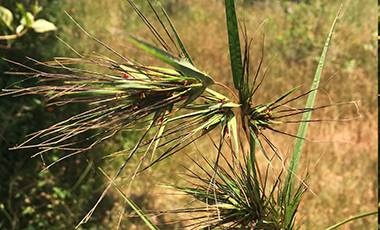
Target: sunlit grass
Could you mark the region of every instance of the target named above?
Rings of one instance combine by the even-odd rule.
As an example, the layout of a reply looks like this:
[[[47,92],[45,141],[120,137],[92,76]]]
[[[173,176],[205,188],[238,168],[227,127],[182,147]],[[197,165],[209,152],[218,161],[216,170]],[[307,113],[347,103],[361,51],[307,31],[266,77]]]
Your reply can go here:
[[[333,223],[338,219],[332,210],[341,209],[340,217],[344,218],[368,207],[376,207],[372,204],[376,197],[375,186],[376,182],[366,175],[375,175],[376,167],[367,156],[375,150],[376,136],[374,130],[375,97],[371,97],[371,86],[375,80],[375,76],[371,68],[375,67],[375,60],[371,47],[373,41],[369,39],[375,30],[368,24],[364,24],[365,32],[359,32],[359,28],[349,25],[352,15],[347,12],[341,20],[342,24],[338,30],[334,41],[332,51],[327,62],[325,76],[337,75],[329,81],[322,81],[322,87],[326,88],[326,94],[321,93],[321,104],[332,98],[334,101],[357,100],[362,99],[361,113],[368,119],[346,124],[349,128],[342,128],[343,125],[333,123],[323,124],[324,128],[318,129],[311,128],[312,139],[321,143],[310,143],[311,147],[306,147],[306,159],[303,165],[312,165],[310,180],[311,188],[318,196],[308,195],[303,209],[301,207],[299,216],[308,216],[299,221],[306,226],[312,226],[316,223],[323,227]],[[249,31],[256,31],[257,27],[261,22],[261,18],[270,18],[269,22],[263,27],[266,35],[266,57],[275,58],[275,64],[271,65],[269,78],[260,90],[260,100],[272,99],[272,91],[281,89],[285,91],[291,86],[302,84],[306,87],[311,82],[305,82],[305,76],[312,76],[316,58],[323,42],[324,34],[315,32],[312,37],[314,46],[305,57],[298,61],[291,60],[290,54],[286,52],[286,48],[276,44],[278,40],[278,34],[285,33],[289,28],[283,14],[278,6],[272,8],[261,4],[251,6],[254,17],[248,17],[246,24]],[[228,69],[224,68],[228,63],[225,39],[214,38],[225,38],[223,25],[222,5],[218,3],[212,6],[199,1],[192,1],[193,5],[184,3],[195,13],[196,27],[188,26],[188,21],[181,16],[176,14],[175,20],[179,31],[183,38],[196,62],[203,69],[209,70],[209,74],[219,81],[223,81],[228,85],[232,86],[232,81],[227,77]],[[85,11],[87,16],[82,19],[86,28],[94,28],[94,32],[115,48],[130,55],[135,53],[126,47],[126,33],[116,28],[120,25],[126,26],[127,22],[121,20],[117,17],[99,16],[105,18],[104,31],[96,25],[95,17],[90,16],[92,11],[80,10],[81,14]],[[328,6],[325,13],[327,18],[322,16],[309,18],[308,24],[316,25],[314,30],[327,31],[328,23],[321,23],[329,21],[337,8],[335,4],[324,3]],[[348,12],[354,12],[359,8],[361,13],[352,14],[363,21],[366,15],[372,15],[370,7],[358,7],[357,4],[347,4]],[[97,12],[108,3],[104,2],[82,6]],[[349,201],[354,190],[357,195],[355,198],[357,207],[352,207]],[[338,183],[335,187],[343,188],[344,192],[330,188],[326,181],[328,177],[329,183]],[[282,146],[288,147],[285,142],[286,136],[274,140]],[[78,47],[90,47],[89,50],[96,50],[85,42],[79,41]],[[353,225],[359,228],[369,224],[361,220]],[[350,56],[358,50],[363,57],[359,58]],[[157,199],[153,203],[158,203],[167,196],[157,195]],[[284,54],[277,55],[277,47],[284,49]],[[171,160],[175,164],[181,162],[181,158],[177,157]],[[117,3],[112,6],[117,10],[119,5],[125,3]],[[322,212],[321,206],[327,207],[328,212]],[[347,42],[346,36],[352,37],[352,42]],[[334,111],[332,117],[338,116],[339,112]],[[205,30],[210,31],[207,35],[201,33]],[[72,43],[78,42],[78,38],[73,38]],[[139,27],[134,30],[142,34]],[[203,34],[198,37],[191,34]],[[142,192],[150,193],[150,189]],[[114,33],[118,36],[108,36]],[[72,15],[76,17],[74,10]]]
[[[367,207],[375,207],[374,202],[376,195],[375,180],[370,179],[376,172],[376,166],[372,163],[375,159],[374,153],[376,149],[375,119],[376,115],[376,98],[371,86],[376,78],[374,70],[376,53],[375,49],[376,41],[375,30],[376,11],[374,2],[362,4],[352,1],[346,5],[346,12],[341,19],[325,69],[326,79],[322,79],[321,85],[326,90],[320,93],[319,103],[334,101],[361,100],[361,113],[365,119],[348,123],[329,123],[321,124],[321,128],[316,129],[312,124],[310,134],[316,142],[309,143],[306,148],[305,156],[302,165],[309,165],[311,172],[310,183],[317,196],[310,194],[306,196],[305,205],[299,210],[301,218],[300,222],[306,227],[323,227],[335,222],[336,218],[342,219],[354,213],[353,207],[358,211],[365,211]],[[289,29],[289,24],[279,6],[268,6],[259,3],[252,6],[248,6],[250,10],[240,10],[249,31],[255,31],[264,19],[268,20],[263,28],[266,34],[266,56],[275,60],[276,64],[271,66],[268,80],[263,84],[260,94],[263,101],[271,98],[271,89],[287,89],[289,85],[310,84],[304,81],[304,76],[311,76],[313,71],[312,65],[315,61],[321,46],[324,34],[312,32],[312,43],[315,47],[298,63],[287,62],[288,54],[278,55],[276,46],[286,50],[278,42],[279,37]],[[204,29],[210,32],[202,36],[182,36],[195,60],[203,69],[207,69],[211,75],[231,86],[230,79],[225,77],[228,73],[227,64],[228,60],[225,54],[227,45],[225,39],[214,39],[226,36],[223,23],[218,23],[223,20],[222,5],[218,3],[211,5],[205,4],[201,1],[192,1],[192,7],[189,2],[184,4],[194,15],[184,14],[195,21],[197,26],[187,26],[188,19],[175,15],[173,19],[176,23],[180,34],[201,34]],[[334,3],[325,2],[325,11],[317,17],[309,17],[307,13],[300,13],[301,17],[306,17],[309,24],[319,31],[325,30],[328,26],[327,20],[332,18],[338,6]],[[107,31],[98,30],[107,39],[111,41],[113,47],[125,50],[124,32],[119,31],[119,36],[107,37]],[[274,141],[284,148],[291,148],[285,142],[290,139],[286,137],[275,137]],[[353,229],[368,226],[366,220],[360,220],[352,224]],[[166,199],[161,195],[157,195],[156,203],[171,206],[161,201]],[[121,25],[127,23],[115,17],[112,24]],[[330,113],[330,117],[343,116],[336,110]],[[91,20],[83,20],[86,28],[94,24]],[[174,157],[169,167],[180,161],[179,157]],[[135,26],[136,33],[145,34],[139,28]],[[333,214],[333,210],[343,210],[338,214]],[[331,211],[322,212],[321,206]],[[356,197],[352,200],[351,194],[355,191]],[[312,3],[311,7],[317,7],[318,3]],[[332,183],[337,183],[334,187],[328,187]],[[359,51],[360,56],[352,56]],[[327,180],[320,180],[320,178],[330,178]],[[289,79],[284,81],[279,79]],[[369,15],[371,19],[367,20]]]

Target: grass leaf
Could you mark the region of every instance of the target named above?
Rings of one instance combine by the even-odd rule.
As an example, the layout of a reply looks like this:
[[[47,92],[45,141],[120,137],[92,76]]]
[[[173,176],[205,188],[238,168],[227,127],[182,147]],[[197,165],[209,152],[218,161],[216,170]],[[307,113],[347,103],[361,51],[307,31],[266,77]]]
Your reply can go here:
[[[301,154],[302,149],[305,139],[307,131],[308,126],[308,122],[302,122],[299,127],[296,136],[300,137],[295,139],[295,144],[292,156],[288,170],[288,174],[286,178],[285,184],[286,200],[286,204],[291,204],[291,197],[293,184]],[[320,57],[319,63],[315,73],[314,79],[312,83],[311,90],[312,90],[307,99],[305,108],[313,108],[315,103],[318,90],[313,90],[318,88],[322,73],[322,72],[326,58],[327,53],[333,33],[335,29],[336,23],[340,15],[341,9],[340,8],[333,22],[329,33],[324,46],[322,53]],[[310,112],[305,112],[302,118],[305,121],[310,120],[312,111],[308,111]],[[291,213],[290,212],[288,220],[289,222],[292,218],[290,217]]]
[[[201,81],[202,81],[204,86],[207,86],[214,83],[214,81],[211,77],[204,73],[198,70],[190,63],[183,60],[179,60],[172,55],[165,51],[158,48],[139,39],[132,36],[131,36],[129,40],[135,45],[140,48],[144,50],[154,56],[158,58],[167,64],[171,65],[173,67],[187,76],[196,78]]]
[[[349,222],[362,218],[369,216],[378,214],[378,211],[373,211],[371,212],[367,212],[354,216],[353,216],[338,223],[334,225],[327,228],[325,229],[328,230],[332,230],[337,229],[343,225]]]
[[[239,142],[238,131],[237,120],[235,116],[234,116],[228,121],[227,126],[230,133],[230,136],[232,140],[233,145],[231,147],[235,155],[238,155],[239,151]]]
[[[227,25],[228,35],[229,49],[231,66],[233,78],[234,85],[236,89],[240,90],[242,86],[243,80],[243,69],[242,64],[241,51],[238,26],[234,0],[225,0],[226,19]]]

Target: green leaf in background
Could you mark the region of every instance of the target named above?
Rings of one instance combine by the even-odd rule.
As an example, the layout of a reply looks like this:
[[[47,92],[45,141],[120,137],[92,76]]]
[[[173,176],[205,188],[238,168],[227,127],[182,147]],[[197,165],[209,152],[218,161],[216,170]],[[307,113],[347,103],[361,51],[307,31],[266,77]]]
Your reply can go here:
[[[13,16],[12,12],[8,9],[2,6],[0,6],[0,21],[4,23],[10,30],[13,30],[12,24],[13,20]]]
[[[22,26],[23,25],[27,27],[32,27],[32,26],[34,23],[34,17],[30,12],[26,12],[23,16],[20,22]]]
[[[25,28],[25,26],[23,25],[18,25],[16,28],[16,34],[20,34]]]
[[[21,3],[16,3],[17,10],[18,10],[22,17],[24,17],[26,15],[26,11],[24,5]]]
[[[38,19],[31,26],[34,31],[38,33],[43,33],[56,30],[57,29],[55,25],[52,23],[44,19]]]
[[[40,3],[36,2],[34,5],[33,3],[32,10],[33,15],[36,15],[42,11],[43,7],[38,4]]]
[[[227,24],[228,36],[229,47],[231,67],[232,71],[234,85],[236,89],[240,90],[242,86],[243,78],[243,71],[241,53],[241,49],[240,45],[238,25],[237,20],[234,0],[225,0],[226,20]]]

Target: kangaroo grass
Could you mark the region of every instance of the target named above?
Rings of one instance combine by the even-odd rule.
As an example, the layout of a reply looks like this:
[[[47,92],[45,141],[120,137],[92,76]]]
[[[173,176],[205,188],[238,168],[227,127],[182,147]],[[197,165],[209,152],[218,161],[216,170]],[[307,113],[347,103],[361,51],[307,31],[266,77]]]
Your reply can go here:
[[[139,137],[132,148],[106,155],[105,160],[123,156],[122,162],[112,177],[101,171],[110,181],[94,205],[79,223],[76,228],[88,221],[97,207],[111,187],[115,187],[123,197],[150,229],[158,229],[142,211],[127,196],[115,183],[124,171],[131,159],[137,155],[140,161],[129,179],[129,189],[138,174],[184,149],[197,140],[219,130],[219,141],[209,140],[217,150],[216,161],[211,161],[201,153],[203,163],[193,161],[200,171],[189,170],[190,187],[174,187],[198,201],[201,207],[173,210],[166,213],[194,214],[189,220],[188,228],[255,229],[297,229],[295,218],[302,196],[309,186],[296,173],[303,145],[306,139],[308,123],[321,121],[325,119],[311,119],[311,112],[340,104],[314,106],[328,48],[339,14],[335,18],[321,55],[319,64],[310,90],[295,95],[300,86],[291,89],[267,103],[257,104],[258,90],[262,85],[269,69],[264,67],[264,47],[256,71],[252,72],[250,51],[253,40],[248,38],[246,28],[242,28],[243,40],[240,39],[234,0],[225,0],[226,17],[232,77],[237,94],[227,87],[196,67],[170,18],[163,7],[156,8],[152,1],[147,1],[159,27],[149,20],[132,0],[127,1],[151,33],[158,46],[134,36],[128,38],[129,42],[149,55],[161,61],[163,66],[154,66],[142,64],[130,57],[125,57],[89,33],[69,15],[78,28],[93,40],[111,52],[113,58],[107,56],[81,54],[62,40],[78,57],[58,57],[51,61],[43,62],[31,59],[37,67],[33,67],[7,60],[24,70],[9,74],[22,75],[38,83],[34,86],[21,88],[15,87],[3,90],[0,96],[44,95],[48,106],[62,106],[75,103],[84,104],[85,110],[43,130],[28,135],[26,140],[12,149],[37,148],[38,152],[32,156],[42,156],[52,150],[64,152],[62,157],[46,166],[45,170],[61,161],[91,149],[98,144],[123,131],[136,131]],[[267,131],[295,138],[295,145],[288,168],[280,151],[266,135]],[[268,179],[272,160],[276,157],[281,161],[283,169],[272,182]],[[282,131],[278,125],[299,123],[298,133],[294,134]],[[264,154],[268,164],[263,173],[256,155],[256,147]],[[231,99],[215,90],[215,86],[224,86],[235,98]],[[308,99],[304,108],[295,108],[290,105],[304,98]],[[265,142],[274,155],[270,155],[266,149]],[[295,177],[301,182],[295,186]]]

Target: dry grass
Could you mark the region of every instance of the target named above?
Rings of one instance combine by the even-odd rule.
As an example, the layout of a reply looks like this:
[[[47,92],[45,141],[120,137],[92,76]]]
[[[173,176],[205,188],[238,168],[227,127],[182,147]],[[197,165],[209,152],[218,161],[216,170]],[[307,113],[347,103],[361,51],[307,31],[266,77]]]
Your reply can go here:
[[[328,122],[321,124],[312,124],[309,136],[312,141],[307,143],[301,167],[308,168],[310,175],[309,186],[316,195],[308,193],[299,209],[298,220],[303,229],[320,229],[347,217],[364,211],[376,209],[377,185],[377,170],[376,161],[377,131],[376,88],[376,33],[377,9],[375,1],[360,1],[348,0],[345,13],[338,25],[328,57],[327,64],[321,83],[323,90],[317,100],[320,105],[332,102],[359,101],[361,118],[348,122]],[[239,9],[249,31],[257,43],[256,50],[261,47],[261,35],[265,33],[266,64],[272,61],[268,78],[259,93],[261,101],[266,101],[296,85],[304,85],[303,89],[307,89],[316,66],[316,59],[320,53],[330,24],[338,7],[336,2],[320,0],[308,6],[301,15],[305,21],[305,35],[311,43],[301,40],[302,36],[295,36],[293,41],[285,35],[290,29],[291,23],[278,3],[260,3]],[[196,64],[216,79],[232,86],[230,74],[224,12],[222,1],[212,1],[192,0],[178,2],[173,19]],[[73,9],[77,6],[77,1],[68,1],[73,7],[68,9],[75,18],[78,11],[82,11],[79,20],[101,39],[125,55],[134,56],[140,55],[126,43],[127,32],[134,32],[145,37],[148,33],[136,25],[136,17],[129,17],[132,11],[127,9],[124,1],[109,1],[105,0],[86,5],[82,4],[79,9]],[[134,184],[133,194],[150,198],[142,202],[152,209],[169,209],[181,207],[181,197],[162,194],[163,189],[156,185],[160,183],[183,183],[178,175],[182,170],[177,166],[187,161],[183,155],[179,154],[138,178]],[[338,107],[316,115],[327,119],[352,118],[356,116],[355,111],[352,107]],[[73,32],[65,31],[70,35],[63,35],[76,47],[83,50],[98,50],[95,45],[79,35],[74,38],[68,38]],[[349,224],[344,229],[371,229],[377,225],[375,219],[371,217]],[[291,152],[293,139],[287,137],[277,136],[274,141],[286,152]],[[294,58],[293,48],[304,48],[311,44],[310,48],[306,49],[306,55]],[[118,217],[116,213],[109,213],[113,216],[109,224],[115,227]],[[198,144],[201,151],[209,152],[204,142]],[[196,157],[195,149],[188,149],[189,153]],[[319,11],[320,4],[324,4],[324,10]],[[259,60],[259,51],[253,57]],[[113,145],[110,149],[119,149]],[[115,206],[115,212],[121,207]],[[265,24],[258,28],[265,19]]]

